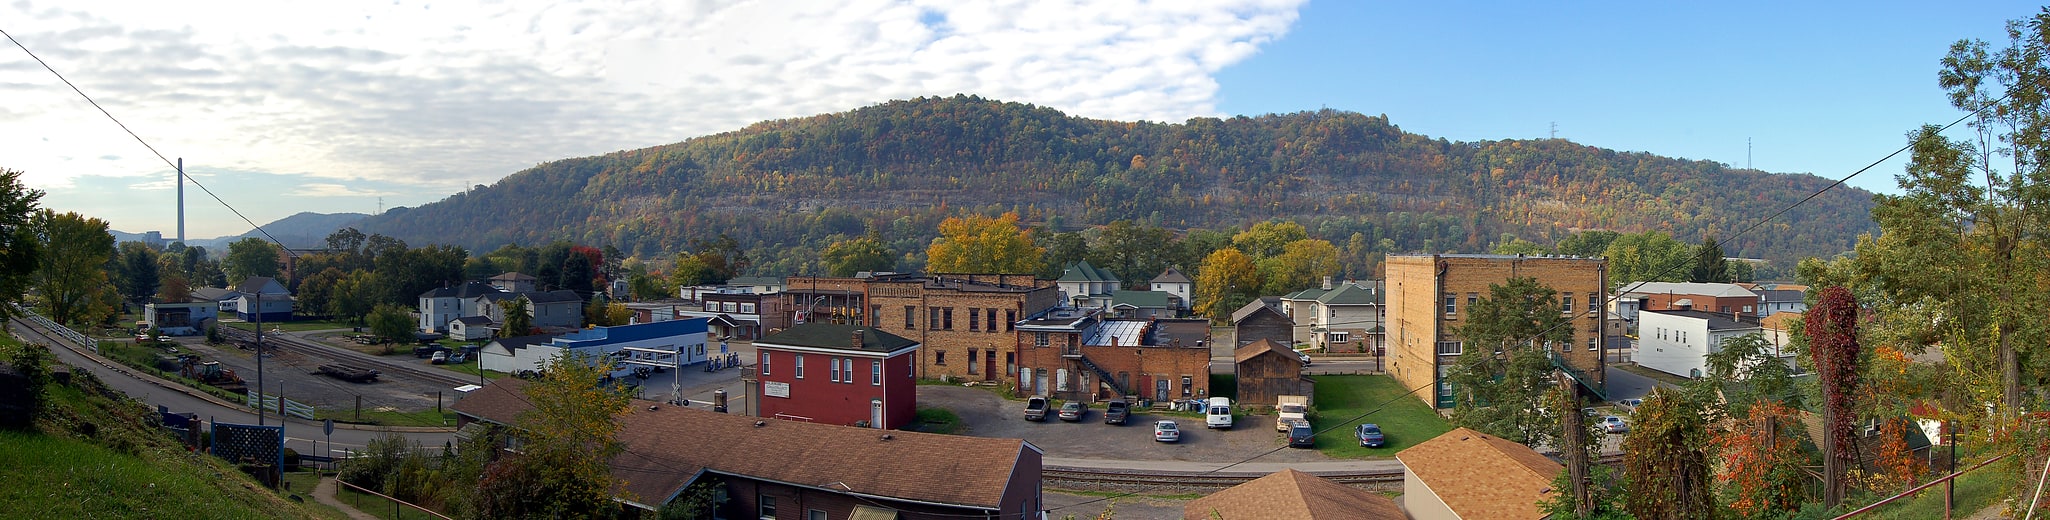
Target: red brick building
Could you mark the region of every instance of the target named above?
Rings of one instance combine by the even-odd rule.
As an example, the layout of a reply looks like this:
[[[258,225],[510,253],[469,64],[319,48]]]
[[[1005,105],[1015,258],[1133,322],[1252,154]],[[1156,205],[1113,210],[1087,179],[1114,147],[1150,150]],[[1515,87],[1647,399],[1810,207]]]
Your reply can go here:
[[[1209,398],[1210,339],[1208,321],[1158,319],[1140,320],[1106,319],[1098,309],[1057,308],[1018,323],[1015,348],[1019,362],[1018,375],[1013,380],[1023,394],[1090,401],[1121,397],[1159,401]]]
[[[866,326],[808,322],[756,340],[758,383],[749,391],[757,403],[759,416],[829,424],[898,429],[914,420],[916,399],[913,361],[920,346],[917,342]]]

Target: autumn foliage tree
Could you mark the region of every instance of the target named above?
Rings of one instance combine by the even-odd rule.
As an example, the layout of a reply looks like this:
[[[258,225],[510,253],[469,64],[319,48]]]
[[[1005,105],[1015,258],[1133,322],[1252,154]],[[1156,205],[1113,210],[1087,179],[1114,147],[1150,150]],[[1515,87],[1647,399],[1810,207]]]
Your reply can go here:
[[[1235,248],[1224,248],[1213,252],[1205,258],[1199,269],[1193,288],[1194,312],[1215,319],[1223,319],[1256,297],[1261,284],[1260,273],[1251,259]]]
[[[1855,419],[1855,399],[1859,382],[1858,364],[1860,353],[1857,330],[1858,313],[1857,302],[1848,290],[1841,286],[1823,288],[1816,306],[1807,311],[1804,326],[1823,396],[1825,438],[1824,447],[1824,502],[1830,508],[1842,503],[1848,487],[1846,472],[1858,462],[1852,435]]]
[[[1634,432],[1623,441],[1624,472],[1630,476],[1625,502],[1627,512],[1639,519],[1707,519],[1715,517],[1715,503],[1708,462],[1711,443],[1700,406],[1672,389],[1656,388],[1635,411]]]
[[[517,426],[521,440],[519,453],[501,458],[487,466],[473,496],[480,518],[610,518],[619,509],[611,494],[618,481],[611,473],[609,461],[625,449],[617,437],[621,427],[620,416],[628,410],[631,398],[625,385],[605,386],[598,381],[613,369],[610,361],[566,353],[550,360],[541,380],[524,387],[525,400],[533,406],[518,417]]]
[[[1033,273],[1039,271],[1039,262],[1044,251],[1033,243],[1030,231],[1021,229],[1018,225],[1019,216],[1014,212],[1007,212],[998,217],[975,215],[947,218],[939,227],[940,234],[927,249],[927,271],[933,273]]]
[[[1804,499],[1802,485],[1807,477],[1802,467],[1804,459],[1799,445],[1803,432],[1796,410],[1774,401],[1761,401],[1750,407],[1745,416],[1731,421],[1730,429],[1713,438],[1722,469],[1718,477],[1726,504],[1742,518],[1767,517],[1798,509]]]

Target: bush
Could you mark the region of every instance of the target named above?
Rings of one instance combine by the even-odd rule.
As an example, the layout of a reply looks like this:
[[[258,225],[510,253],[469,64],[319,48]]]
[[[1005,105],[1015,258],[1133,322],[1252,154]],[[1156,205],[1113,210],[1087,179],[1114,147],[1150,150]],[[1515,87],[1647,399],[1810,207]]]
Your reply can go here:
[[[398,469],[405,463],[405,458],[415,452],[405,438],[396,434],[388,434],[370,441],[363,451],[344,461],[339,466],[338,479],[363,488],[384,491],[387,483]]]

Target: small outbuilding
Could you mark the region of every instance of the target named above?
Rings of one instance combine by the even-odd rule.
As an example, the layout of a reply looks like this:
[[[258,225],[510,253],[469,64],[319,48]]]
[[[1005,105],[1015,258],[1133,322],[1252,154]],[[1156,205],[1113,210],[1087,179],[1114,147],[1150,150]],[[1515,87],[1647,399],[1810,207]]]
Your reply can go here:
[[[1236,402],[1243,406],[1274,406],[1278,396],[1287,395],[1314,396],[1314,383],[1303,374],[1303,366],[1296,352],[1269,339],[1263,339],[1235,350],[1234,363],[1237,385]]]

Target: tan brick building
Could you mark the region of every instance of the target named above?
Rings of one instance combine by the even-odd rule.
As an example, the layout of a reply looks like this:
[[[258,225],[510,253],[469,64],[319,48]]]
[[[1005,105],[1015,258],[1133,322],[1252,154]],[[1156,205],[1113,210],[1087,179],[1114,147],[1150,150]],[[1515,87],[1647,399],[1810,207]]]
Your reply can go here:
[[[863,278],[789,277],[784,290],[791,296],[793,312],[808,312],[823,321],[865,324],[920,343],[918,377],[981,380],[1011,380],[1015,372],[1015,322],[1059,305],[1059,291],[1052,280],[1040,280],[1029,274],[957,274],[923,275],[900,274]]]
[[[1570,345],[1558,345],[1560,357],[1583,389],[1598,396],[1604,395],[1603,322],[1607,284],[1605,259],[1550,256],[1444,254],[1389,256],[1386,265],[1387,302],[1389,307],[1386,339],[1389,357],[1389,372],[1407,387],[1433,386],[1432,391],[1415,394],[1437,408],[1452,407],[1452,387],[1440,380],[1463,349],[1462,341],[1450,331],[1461,323],[1472,304],[1489,293],[1490,285],[1499,285],[1514,277],[1530,277],[1558,292],[1560,312],[1572,314],[1573,340]]]
[[[1016,348],[1019,365],[1015,380],[1021,394],[1050,396],[1063,399],[1093,401],[1117,397],[1163,401],[1178,399],[1203,399],[1211,396],[1208,386],[1210,370],[1209,327],[1207,319],[1106,319],[1100,309],[1058,308],[1017,323]]]

